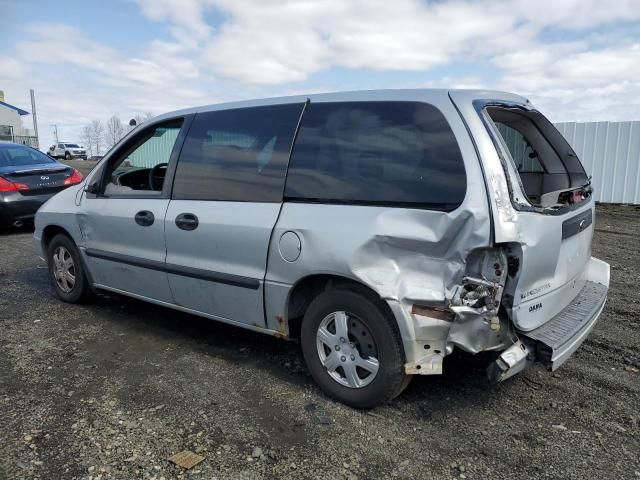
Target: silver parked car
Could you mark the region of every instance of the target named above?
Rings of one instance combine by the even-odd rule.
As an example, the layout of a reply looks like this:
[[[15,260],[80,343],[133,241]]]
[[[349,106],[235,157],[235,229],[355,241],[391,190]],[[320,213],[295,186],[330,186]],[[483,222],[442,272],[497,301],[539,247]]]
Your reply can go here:
[[[317,383],[331,396],[350,405],[367,409],[399,395],[414,375],[442,374],[444,358],[457,348],[469,352],[496,351],[488,373],[494,382],[506,379],[536,361],[556,370],[578,347],[592,329],[606,302],[609,280],[609,265],[590,256],[595,208],[589,180],[577,156],[553,125],[523,97],[501,92],[450,90],[386,90],[301,96],[200,107],[162,115],[135,129],[105,156],[81,185],[64,190],[46,203],[36,215],[35,242],[47,261],[57,295],[64,301],[79,302],[98,289],[115,292],[279,337],[299,339],[306,364]]]

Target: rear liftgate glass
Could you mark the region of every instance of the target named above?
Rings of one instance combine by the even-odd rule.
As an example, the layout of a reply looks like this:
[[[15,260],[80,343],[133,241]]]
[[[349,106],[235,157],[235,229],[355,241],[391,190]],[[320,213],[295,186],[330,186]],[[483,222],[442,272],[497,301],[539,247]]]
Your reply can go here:
[[[512,187],[513,198],[516,208],[527,210],[533,208],[534,210],[559,209],[567,205],[579,204],[591,196],[590,182],[576,154],[557,129],[539,112],[516,107],[496,106],[488,106],[485,111],[499,134],[493,137],[502,144],[502,150],[509,153],[513,168],[517,173],[516,179],[520,184],[527,199],[520,199]]]

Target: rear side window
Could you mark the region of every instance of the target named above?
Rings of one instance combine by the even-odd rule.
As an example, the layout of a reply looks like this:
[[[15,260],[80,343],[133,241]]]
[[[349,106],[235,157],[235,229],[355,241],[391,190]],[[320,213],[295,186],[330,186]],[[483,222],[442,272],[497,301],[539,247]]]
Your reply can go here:
[[[193,121],[181,153],[175,178],[172,199],[272,202],[281,201],[288,158],[295,130],[304,104],[287,104],[270,106],[225,110],[198,114]]]
[[[466,190],[466,177],[462,155],[453,133],[443,114],[433,105],[416,102],[345,102],[341,103],[311,103],[305,112],[290,164],[285,194],[288,199],[328,202],[364,204],[406,204],[411,206],[451,211],[462,203]]]

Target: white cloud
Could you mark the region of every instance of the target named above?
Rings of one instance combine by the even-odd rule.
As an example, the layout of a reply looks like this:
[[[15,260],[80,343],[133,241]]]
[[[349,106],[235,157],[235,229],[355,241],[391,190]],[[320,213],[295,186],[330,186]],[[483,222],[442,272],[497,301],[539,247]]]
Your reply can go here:
[[[217,6],[228,18],[206,42],[203,59],[218,74],[250,83],[267,85],[304,80],[314,73],[335,66],[376,70],[402,70],[419,71],[446,64],[456,59],[474,43],[489,39],[500,29],[512,29],[515,19],[501,9],[491,7],[489,13],[486,6],[476,3],[462,2],[426,4],[417,0],[398,0],[391,2],[355,0],[350,2],[313,0],[302,2],[285,2],[237,0],[229,3],[218,2]]]
[[[166,21],[175,25],[177,29],[173,31],[179,36],[187,31],[190,36],[195,36],[199,38],[206,37],[212,28],[204,22],[203,15],[206,6],[212,2],[197,0],[137,0],[144,15],[150,19],[157,21]]]
[[[550,0],[480,1],[458,0],[428,3],[418,0],[352,0],[348,1],[330,0],[164,0],[160,1],[138,0],[144,13],[151,19],[171,23],[179,43],[187,45],[184,29],[188,28],[197,37],[203,63],[209,66],[215,74],[248,84],[273,85],[304,80],[316,73],[336,66],[377,71],[421,71],[458,61],[484,61],[508,52],[525,57],[545,39],[539,38],[546,28],[552,27],[576,30],[621,22],[637,21],[640,17],[637,0],[621,0],[606,3],[599,0]],[[203,26],[206,12],[217,12],[223,20],[216,28]],[[574,47],[580,42],[571,42],[567,45],[557,45],[564,49]]]
[[[6,55],[0,54],[0,65],[2,68],[2,76],[8,79],[19,79],[23,77],[25,72],[24,66],[16,59]]]

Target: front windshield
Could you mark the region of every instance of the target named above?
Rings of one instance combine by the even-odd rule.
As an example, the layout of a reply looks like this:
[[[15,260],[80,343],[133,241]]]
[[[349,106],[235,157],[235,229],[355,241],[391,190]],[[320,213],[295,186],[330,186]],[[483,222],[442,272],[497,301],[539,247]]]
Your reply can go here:
[[[50,157],[32,148],[15,145],[0,145],[0,168],[16,166],[15,167],[54,163],[56,162],[50,158]]]
[[[79,145],[70,143],[68,143],[64,145],[68,148],[80,148]]]

